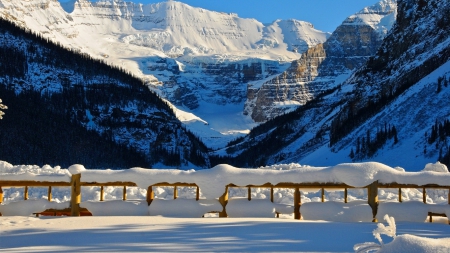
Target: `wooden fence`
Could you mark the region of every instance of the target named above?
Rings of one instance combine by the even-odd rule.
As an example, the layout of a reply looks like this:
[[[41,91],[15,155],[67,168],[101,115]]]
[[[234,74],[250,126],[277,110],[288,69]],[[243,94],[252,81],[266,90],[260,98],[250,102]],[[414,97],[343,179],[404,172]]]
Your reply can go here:
[[[71,187],[70,216],[81,216],[86,210],[80,209],[81,197],[81,187],[86,186],[95,186],[100,187],[100,201],[104,201],[104,187],[108,186],[123,187],[123,200],[127,200],[126,193],[127,187],[137,187],[136,183],[132,182],[110,182],[106,183],[86,182],[81,182],[81,174],[72,175],[71,182],[48,182],[26,181],[0,181],[0,203],[3,203],[3,192],[2,187],[24,187],[24,200],[28,200],[28,187],[48,187],[48,200],[52,201],[52,187]],[[251,188],[270,188],[270,201],[274,202],[274,189],[279,188],[285,188],[294,189],[294,219],[301,219],[301,214],[300,210],[301,204],[301,189],[321,189],[321,201],[325,203],[325,189],[344,189],[344,202],[348,204],[348,189],[356,188],[345,184],[333,183],[280,183],[275,185],[267,183],[262,185],[247,185],[243,186],[230,184],[225,187],[224,192],[218,199],[223,208],[219,213],[219,217],[228,217],[226,208],[229,198],[228,189],[234,187],[244,187],[248,188],[248,200],[251,201]],[[448,203],[450,206],[450,187],[432,184],[426,185],[402,184],[393,183],[385,184],[375,182],[362,188],[367,189],[368,203],[372,210],[373,218],[373,222],[377,222],[376,217],[379,203],[378,196],[378,189],[383,188],[398,189],[398,201],[402,203],[402,189],[407,188],[415,188],[422,189],[423,195],[423,203],[427,204],[426,197],[426,189],[445,189],[449,190],[448,197]],[[200,194],[200,188],[194,183],[185,183],[181,182],[175,183],[169,183],[163,182],[148,186],[146,200],[149,206],[154,199],[154,194],[153,187],[174,187],[174,199],[178,198],[177,187],[196,187],[196,200],[199,200]],[[42,213],[55,213],[59,212],[69,215],[69,211],[53,210],[44,210]],[[446,217],[446,214],[436,213],[429,213],[431,222],[433,216],[441,216]]]

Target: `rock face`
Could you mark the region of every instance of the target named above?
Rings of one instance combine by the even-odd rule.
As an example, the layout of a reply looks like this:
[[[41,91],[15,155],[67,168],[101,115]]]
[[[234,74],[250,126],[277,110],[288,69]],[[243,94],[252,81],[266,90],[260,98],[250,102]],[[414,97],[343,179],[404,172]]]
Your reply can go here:
[[[395,21],[396,11],[396,1],[384,0],[349,17],[337,28],[326,42],[310,49],[303,53],[300,59],[293,62],[291,67],[280,75],[258,87],[250,84],[248,88],[248,96],[245,109],[245,113],[249,114],[256,122],[262,122],[300,106],[313,99],[320,93],[339,85],[350,73],[364,64],[371,56],[375,54],[387,32]]]
[[[161,82],[161,87],[156,86],[152,87],[161,91],[161,94],[175,105],[186,107],[192,110],[197,109],[202,101],[208,103],[222,105],[243,103],[247,97],[246,92],[246,83],[254,81],[261,80],[280,73],[288,67],[289,63],[282,63],[275,61],[256,59],[252,59],[233,62],[215,63],[196,62],[196,61],[181,63],[174,59],[157,57],[152,57],[143,62],[148,70],[152,72]]]

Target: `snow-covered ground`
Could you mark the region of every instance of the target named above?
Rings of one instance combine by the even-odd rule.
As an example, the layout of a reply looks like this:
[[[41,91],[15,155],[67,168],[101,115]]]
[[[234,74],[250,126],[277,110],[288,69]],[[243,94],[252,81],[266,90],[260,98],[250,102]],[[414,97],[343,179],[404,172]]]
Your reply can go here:
[[[371,232],[378,227],[376,223],[348,223],[317,221],[299,221],[284,219],[244,218],[204,218],[192,219],[153,217],[122,217],[118,216],[102,217],[17,217],[0,217],[0,252],[284,252],[288,251],[303,252],[353,252],[354,245],[367,242],[378,243]],[[450,226],[443,224],[397,222],[397,239],[391,243],[392,238],[383,237],[385,252],[450,252]]]
[[[14,166],[5,162],[0,162],[0,175],[2,180],[28,180],[69,181],[71,174],[81,173],[83,181],[98,182],[127,181],[132,181],[145,186],[158,182],[194,182],[204,190],[199,201],[195,200],[196,187],[178,187],[178,199],[173,199],[174,187],[154,187],[155,199],[148,207],[146,200],[146,189],[135,187],[127,188],[128,201],[121,201],[123,187],[105,187],[105,201],[99,201],[99,187],[82,187],[82,201],[80,206],[89,209],[94,217],[33,217],[32,213],[51,208],[69,208],[70,190],[66,187],[56,187],[52,189],[53,201],[47,201],[47,187],[32,187],[28,189],[29,200],[23,201],[23,188],[11,188],[3,187],[4,201],[0,206],[0,211],[4,216],[0,218],[0,252],[109,252],[113,251],[128,252],[132,251],[247,252],[276,251],[317,252],[363,252],[369,248],[385,252],[450,252],[450,228],[447,217],[433,217],[433,223],[428,222],[427,212],[443,213],[450,217],[449,193],[447,189],[427,189],[427,204],[420,202],[423,193],[417,189],[402,189],[403,203],[398,203],[398,189],[379,189],[378,221],[387,220],[389,225],[372,223],[372,210],[367,202],[367,192],[363,189],[349,189],[348,203],[344,203],[342,189],[326,190],[325,202],[321,203],[321,189],[302,189],[300,210],[303,220],[293,220],[293,189],[275,189],[273,204],[269,199],[271,189],[255,188],[250,191],[252,201],[247,200],[247,188],[230,188],[226,208],[229,218],[217,218],[211,211],[222,211],[222,207],[216,197],[223,193],[213,187],[223,188],[223,184],[233,182],[239,185],[266,182],[315,182],[344,182],[350,185],[364,186],[373,180],[382,182],[414,183],[420,185],[432,183],[449,185],[449,173],[446,166],[439,163],[426,165],[422,172],[406,172],[377,163],[343,164],[327,168],[317,168],[295,164],[279,165],[256,169],[242,169],[223,165],[204,171],[150,170],[136,168],[122,171],[101,170],[87,170],[81,165],[74,165],[67,169],[33,166]],[[276,220],[276,212],[282,213]]]

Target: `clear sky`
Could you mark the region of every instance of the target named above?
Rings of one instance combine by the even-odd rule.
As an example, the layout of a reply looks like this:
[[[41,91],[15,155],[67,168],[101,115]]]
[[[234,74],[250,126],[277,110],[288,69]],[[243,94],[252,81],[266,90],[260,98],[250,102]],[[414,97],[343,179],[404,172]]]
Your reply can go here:
[[[254,18],[263,23],[269,23],[277,19],[294,19],[311,22],[317,29],[328,32],[333,32],[338,25],[340,25],[345,18],[357,12],[363,8],[377,3],[380,0],[178,0],[194,7],[199,7],[210,10],[222,12],[230,12],[237,13],[239,17],[246,18]],[[128,1],[145,4],[152,3],[163,2],[166,0],[125,0]],[[69,0],[58,0],[64,2]]]

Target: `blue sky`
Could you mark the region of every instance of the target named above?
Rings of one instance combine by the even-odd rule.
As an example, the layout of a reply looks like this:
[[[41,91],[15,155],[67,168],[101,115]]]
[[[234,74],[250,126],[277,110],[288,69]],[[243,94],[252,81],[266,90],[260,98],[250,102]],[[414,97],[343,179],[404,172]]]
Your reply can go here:
[[[263,23],[269,23],[277,19],[296,19],[310,22],[318,29],[323,31],[332,32],[347,17],[357,12],[366,6],[374,5],[379,0],[178,0],[192,6],[222,12],[230,12],[237,13],[239,17],[248,18],[254,18]],[[162,2],[166,0],[125,0],[144,4]],[[67,0],[59,0],[62,1],[69,1]]]

